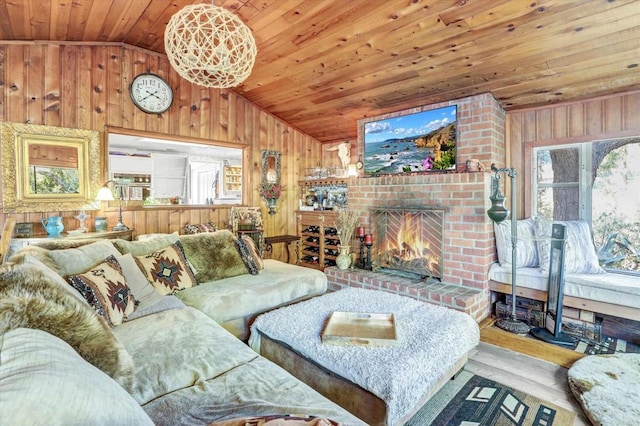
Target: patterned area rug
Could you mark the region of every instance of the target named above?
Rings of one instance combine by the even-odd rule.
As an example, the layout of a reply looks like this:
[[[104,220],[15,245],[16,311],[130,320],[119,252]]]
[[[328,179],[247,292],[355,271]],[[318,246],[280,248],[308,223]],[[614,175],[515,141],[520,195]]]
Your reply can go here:
[[[578,341],[574,350],[574,351],[588,355],[622,353],[640,353],[640,345],[635,344],[624,340],[611,337],[604,336],[602,340],[598,342],[586,339],[582,339]]]
[[[450,381],[413,417],[407,422],[405,426],[446,425],[455,425],[474,426],[487,425],[510,426],[514,425],[529,426],[558,426],[573,425],[575,418],[575,414],[555,405],[464,370],[454,380]]]

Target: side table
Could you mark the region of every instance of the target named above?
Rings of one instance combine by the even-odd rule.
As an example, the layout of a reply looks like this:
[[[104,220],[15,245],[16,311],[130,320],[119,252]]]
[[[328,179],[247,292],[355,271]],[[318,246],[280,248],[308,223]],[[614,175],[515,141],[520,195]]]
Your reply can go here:
[[[273,250],[272,245],[278,243],[286,243],[286,263],[290,263],[290,255],[289,248],[292,242],[297,242],[294,246],[296,261],[297,264],[298,254],[298,245],[297,243],[301,237],[293,235],[279,235],[277,236],[265,237],[265,252],[268,252],[271,257]]]

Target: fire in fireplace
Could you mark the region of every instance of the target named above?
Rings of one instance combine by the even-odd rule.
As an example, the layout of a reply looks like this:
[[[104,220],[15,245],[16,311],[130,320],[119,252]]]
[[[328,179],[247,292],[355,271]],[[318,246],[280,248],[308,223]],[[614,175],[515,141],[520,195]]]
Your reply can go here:
[[[385,208],[372,211],[372,223],[374,227],[374,234],[377,241],[373,251],[373,260],[384,270],[396,271],[418,275],[422,278],[441,279],[443,272],[442,257],[444,214],[443,210],[419,208]]]

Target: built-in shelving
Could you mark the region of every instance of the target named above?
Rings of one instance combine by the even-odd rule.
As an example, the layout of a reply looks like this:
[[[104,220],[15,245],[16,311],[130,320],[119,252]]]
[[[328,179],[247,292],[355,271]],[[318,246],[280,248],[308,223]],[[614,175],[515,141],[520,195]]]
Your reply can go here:
[[[226,194],[236,192],[240,192],[242,189],[242,166],[224,166],[223,180],[224,187],[224,191]]]

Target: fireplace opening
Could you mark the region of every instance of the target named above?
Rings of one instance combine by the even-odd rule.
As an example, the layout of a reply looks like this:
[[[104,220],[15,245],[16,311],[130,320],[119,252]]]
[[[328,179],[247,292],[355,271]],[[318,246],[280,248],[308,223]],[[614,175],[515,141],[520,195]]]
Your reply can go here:
[[[442,256],[443,240],[444,210],[418,208],[385,208],[372,211],[372,223],[374,227],[374,235],[377,242],[373,251],[373,259],[384,272],[397,273],[429,281],[440,281],[443,274]]]

